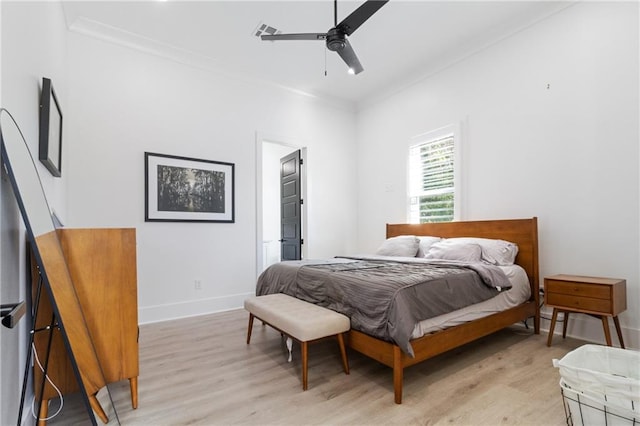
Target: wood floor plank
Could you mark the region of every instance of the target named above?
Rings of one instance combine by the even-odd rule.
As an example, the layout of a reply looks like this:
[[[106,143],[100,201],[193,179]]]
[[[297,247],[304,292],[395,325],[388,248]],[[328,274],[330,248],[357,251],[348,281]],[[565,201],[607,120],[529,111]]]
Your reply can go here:
[[[353,351],[348,351],[351,375],[344,374],[338,346],[333,338],[309,346],[309,390],[302,392],[300,349],[294,342],[294,360],[288,364],[286,347],[278,332],[255,321],[250,345],[246,344],[247,312],[242,309],[209,315],[140,326],[139,409],[132,410],[128,380],[109,385],[122,425],[325,425],[383,425],[500,425],[565,425],[565,418],[559,387],[559,374],[550,361],[585,343],[572,339],[558,340],[550,347],[546,347],[546,334],[537,335],[521,326],[512,327],[409,368],[405,372],[403,405],[393,403],[392,370]],[[80,399],[71,395],[65,398],[65,407],[61,415],[49,421],[50,425],[86,424]],[[108,405],[106,393],[99,398]],[[113,417],[109,424],[117,424]]]

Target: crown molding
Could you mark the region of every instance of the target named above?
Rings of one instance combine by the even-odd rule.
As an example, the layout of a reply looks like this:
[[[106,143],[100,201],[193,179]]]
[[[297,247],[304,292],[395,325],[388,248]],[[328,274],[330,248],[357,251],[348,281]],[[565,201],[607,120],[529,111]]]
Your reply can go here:
[[[183,65],[203,70],[225,78],[266,86],[282,90],[337,109],[355,112],[355,103],[327,96],[319,95],[267,80],[246,72],[231,70],[208,56],[150,38],[84,17],[77,17],[68,27],[70,31],[79,34],[138,51],[173,61]]]

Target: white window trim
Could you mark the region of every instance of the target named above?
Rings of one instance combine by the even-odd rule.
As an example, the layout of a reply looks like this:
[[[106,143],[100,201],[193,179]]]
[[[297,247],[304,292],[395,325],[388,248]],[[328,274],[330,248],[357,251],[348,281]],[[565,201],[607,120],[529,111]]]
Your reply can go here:
[[[462,203],[463,178],[462,171],[462,145],[461,124],[450,124],[434,130],[414,136],[410,139],[407,147],[406,164],[406,186],[407,190],[406,197],[406,216],[409,221],[411,216],[410,193],[411,184],[409,166],[409,152],[412,147],[418,145],[445,137],[449,135],[453,135],[454,141],[454,159],[455,163],[454,170],[454,220],[459,221],[463,218]]]

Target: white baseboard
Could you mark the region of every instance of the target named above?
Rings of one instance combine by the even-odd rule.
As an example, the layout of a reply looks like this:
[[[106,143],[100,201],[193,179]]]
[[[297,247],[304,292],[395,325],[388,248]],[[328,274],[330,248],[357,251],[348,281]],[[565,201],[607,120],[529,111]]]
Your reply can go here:
[[[169,304],[141,307],[139,309],[139,324],[144,324],[165,321],[175,319],[204,315],[219,312],[242,308],[244,303],[244,300],[256,294],[252,292],[226,296],[187,301]]]
[[[606,343],[604,332],[601,320],[584,314],[571,313],[567,329],[567,336],[597,344],[605,345]],[[621,323],[621,329],[626,349],[640,350],[640,330],[626,327]],[[541,330],[548,333],[550,326],[550,320],[552,313],[551,309],[545,308],[541,313],[542,316],[550,319],[541,319]],[[620,347],[617,334],[613,320],[609,319],[609,327],[613,347]],[[559,313],[554,332],[554,339],[562,339],[562,331],[563,323],[558,321],[563,319],[563,315]]]

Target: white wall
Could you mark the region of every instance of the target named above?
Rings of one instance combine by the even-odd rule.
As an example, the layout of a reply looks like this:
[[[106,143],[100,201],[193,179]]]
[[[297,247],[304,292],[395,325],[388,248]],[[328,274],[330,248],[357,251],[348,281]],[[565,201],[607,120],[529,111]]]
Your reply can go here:
[[[353,250],[355,243],[355,168],[352,164],[355,153],[355,113],[330,104],[262,84],[231,78],[79,34],[69,33],[69,142],[68,165],[69,186],[68,225],[76,227],[136,227],[138,244],[138,279],[140,322],[147,322],[240,307],[245,297],[254,293],[256,273],[256,133],[287,136],[287,140],[304,140],[308,149],[309,205],[308,254],[315,257],[331,256]],[[235,163],[236,187],[236,219],[234,224],[212,223],[144,223],[144,155],[145,151]],[[202,281],[202,290],[195,290],[195,279]]]
[[[256,269],[256,133],[286,135],[287,140],[308,140],[308,257],[323,257],[375,249],[384,236],[384,223],[406,221],[406,148],[410,137],[452,123],[460,123],[464,137],[464,219],[539,217],[541,274],[564,272],[627,278],[629,309],[620,316],[629,346],[638,347],[639,258],[638,4],[582,2],[389,98],[363,109],[357,115],[323,102],[256,83],[231,78],[66,31],[58,3],[2,3],[2,103],[16,115],[34,152],[37,145],[37,110],[41,77],[51,76],[64,111],[63,179],[54,179],[38,165],[49,200],[68,226],[121,226],[137,228],[140,320],[144,322],[239,307],[243,298],[254,291]],[[144,223],[144,150],[236,163],[236,224]],[[24,291],[24,230],[4,180],[0,187],[2,218],[1,270],[3,291],[17,279]],[[21,367],[17,354],[2,354],[2,423],[11,423],[16,398],[15,374]],[[587,317],[573,321],[569,332],[602,341],[600,323]],[[194,290],[195,279],[202,280],[203,290]],[[3,352],[8,338],[2,334]]]
[[[628,345],[640,348],[639,199],[639,169],[638,3],[604,3],[584,2],[573,6],[383,101],[364,108],[358,115],[359,242],[361,250],[374,250],[383,238],[385,222],[406,222],[406,161],[408,141],[411,137],[448,124],[460,123],[463,135],[463,218],[471,220],[538,216],[541,276],[560,273],[627,278],[628,310],[620,316]],[[580,315],[578,320],[570,322],[570,333],[604,342],[600,321]]]
[[[64,115],[67,106],[66,85],[66,28],[62,9],[59,3],[26,3],[0,2],[2,47],[1,54],[1,84],[2,90],[1,105],[10,111],[18,123],[35,158],[38,152],[38,133],[39,105],[42,77],[51,78]],[[0,185],[0,255],[0,301],[4,304],[27,298],[25,230],[9,181],[3,169]],[[27,321],[23,319],[16,328],[10,330],[0,326],[2,342],[0,356],[1,397],[0,402],[0,424],[15,424],[18,411],[23,371],[27,347]],[[37,166],[50,206],[63,215],[65,210],[65,159],[67,148],[63,141],[63,178],[55,178],[37,161]]]

